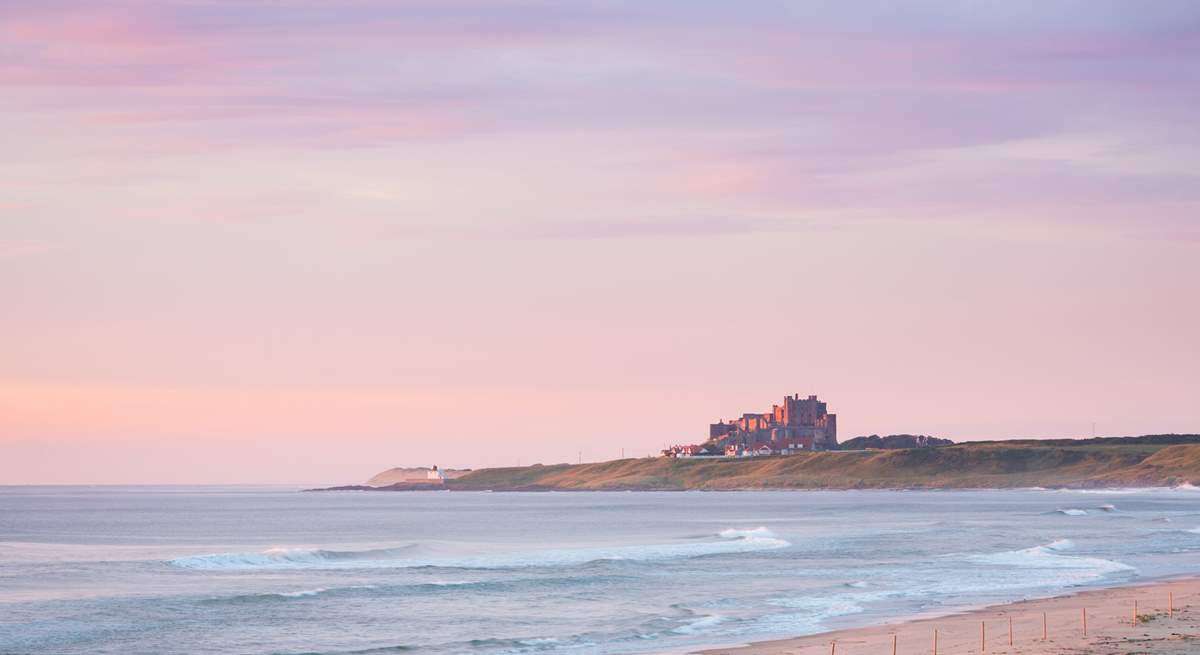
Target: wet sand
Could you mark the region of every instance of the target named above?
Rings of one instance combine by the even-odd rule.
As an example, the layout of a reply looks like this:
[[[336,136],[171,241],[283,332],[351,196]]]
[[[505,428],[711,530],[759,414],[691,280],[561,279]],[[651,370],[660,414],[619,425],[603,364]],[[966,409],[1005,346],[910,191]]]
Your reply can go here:
[[[937,655],[993,654],[998,655],[1200,655],[1200,576],[1136,585],[1087,591],[1048,599],[1029,600],[937,617],[849,629],[790,639],[752,643],[744,646],[708,649],[696,652],[708,655],[892,655],[894,637],[896,655],[933,655],[936,629]],[[1043,635],[1043,614],[1045,618],[1045,639]],[[1086,635],[1083,626],[1086,611]]]

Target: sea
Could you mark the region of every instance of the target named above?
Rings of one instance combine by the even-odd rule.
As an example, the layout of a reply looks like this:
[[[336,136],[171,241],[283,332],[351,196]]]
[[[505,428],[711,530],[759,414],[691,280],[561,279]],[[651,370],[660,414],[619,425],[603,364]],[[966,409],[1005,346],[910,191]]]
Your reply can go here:
[[[1173,489],[945,491],[587,492],[505,493],[440,491],[303,493],[292,487],[22,487],[0,487],[0,654],[322,654],[681,653],[700,646],[736,644],[1099,587],[1200,572],[1200,489]]]

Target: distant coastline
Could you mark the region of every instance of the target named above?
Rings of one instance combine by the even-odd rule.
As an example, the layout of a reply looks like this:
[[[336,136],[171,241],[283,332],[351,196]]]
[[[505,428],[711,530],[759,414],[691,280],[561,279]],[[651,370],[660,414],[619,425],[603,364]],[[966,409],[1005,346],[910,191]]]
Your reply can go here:
[[[480,469],[447,480],[400,482],[388,485],[355,484],[305,491],[414,491],[437,490],[486,491],[656,491],[786,489],[953,489],[1163,487],[1200,484],[1200,434],[1165,434],[1114,438],[993,441],[913,448],[818,451],[771,457],[715,459],[659,458],[626,459],[584,464],[562,464]]]

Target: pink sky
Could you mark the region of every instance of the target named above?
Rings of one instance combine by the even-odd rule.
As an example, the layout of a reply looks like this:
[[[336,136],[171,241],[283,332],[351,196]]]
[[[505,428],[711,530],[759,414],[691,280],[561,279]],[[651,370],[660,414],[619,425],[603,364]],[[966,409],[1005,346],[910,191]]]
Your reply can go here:
[[[0,483],[355,482],[392,465],[490,466],[649,454],[665,444],[701,440],[713,420],[769,407],[787,393],[818,394],[839,414],[840,436],[916,432],[957,439],[1054,436],[1118,435],[1200,431],[1200,6],[1193,2],[752,2],[262,1],[9,0],[0,11],[0,406]]]

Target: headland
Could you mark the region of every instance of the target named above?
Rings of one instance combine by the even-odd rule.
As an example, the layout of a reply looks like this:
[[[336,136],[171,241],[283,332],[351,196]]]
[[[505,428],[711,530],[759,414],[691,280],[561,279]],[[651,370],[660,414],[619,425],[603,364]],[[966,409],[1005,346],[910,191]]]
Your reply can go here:
[[[662,457],[616,460],[596,463],[540,465],[479,469],[429,483],[401,482],[385,486],[353,485],[335,489],[374,490],[420,490],[563,491],[811,489],[923,489],[1165,487],[1200,484],[1200,435],[1147,435],[1138,437],[971,442],[949,445],[885,449],[806,451],[782,455],[747,457]]]

